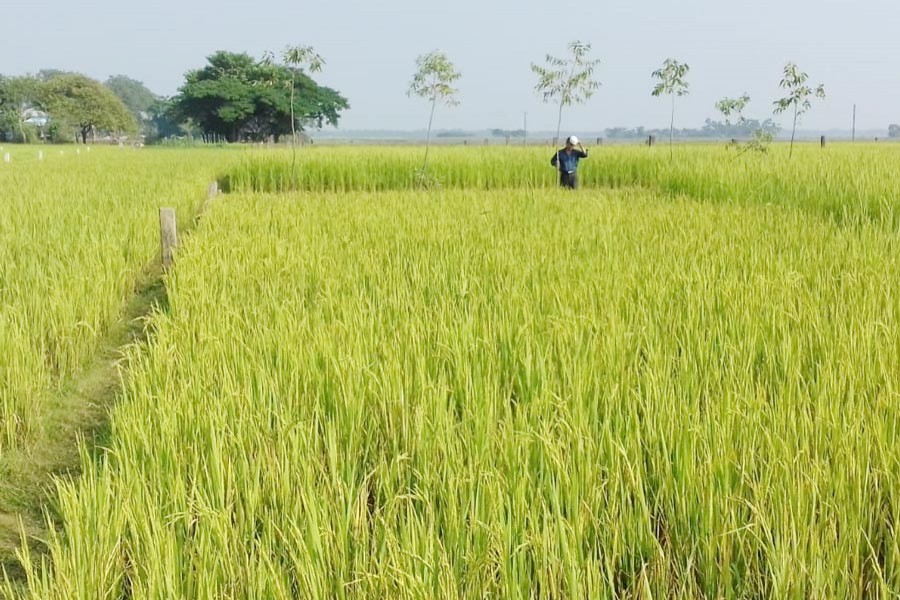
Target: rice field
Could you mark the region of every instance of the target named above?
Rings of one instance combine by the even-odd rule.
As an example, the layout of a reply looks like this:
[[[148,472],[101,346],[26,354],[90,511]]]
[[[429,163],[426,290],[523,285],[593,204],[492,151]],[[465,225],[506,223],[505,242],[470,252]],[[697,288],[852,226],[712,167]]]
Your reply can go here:
[[[113,314],[135,273],[154,253],[154,215],[138,216],[153,194],[182,198],[188,214],[212,173],[221,177],[230,193],[212,206],[179,252],[176,267],[166,275],[168,305],[153,315],[151,342],[126,349],[122,390],[111,416],[108,449],[97,459],[85,451],[80,479],[57,481],[56,502],[62,527],[49,532],[47,555],[21,550],[26,580],[7,584],[7,596],[41,598],[888,598],[900,593],[900,550],[894,525],[900,510],[900,325],[897,148],[838,144],[824,151],[802,147],[789,164],[777,146],[771,155],[740,157],[716,147],[677,148],[675,162],[653,148],[598,148],[583,168],[584,189],[572,194],[557,190],[546,149],[439,148],[426,180],[414,174],[421,151],[407,148],[321,148],[301,152],[294,179],[287,154],[255,152],[227,156],[181,149],[173,171],[108,219],[133,225],[129,236],[89,238],[98,261],[129,253],[104,289],[109,303],[97,322]],[[147,186],[141,160],[160,165],[161,155],[151,151],[94,175],[112,186]],[[80,231],[65,211],[113,209],[66,191],[67,205],[41,204],[41,213],[59,232]],[[41,309],[67,324],[88,302],[59,277],[59,295]],[[21,236],[33,215],[0,193],[2,238]],[[30,295],[2,296],[4,310],[22,306],[41,315]],[[51,190],[33,166],[15,172],[18,181]],[[64,370],[58,367],[31,377],[35,388],[54,385]],[[23,356],[44,348],[0,342]],[[63,327],[50,331],[67,344],[72,334]],[[57,240],[46,254],[67,248]],[[78,369],[78,350],[66,367]]]
[[[203,152],[188,156],[170,152],[155,152],[152,159],[133,151],[103,148],[87,150],[14,147],[10,164],[0,162],[0,331],[0,346],[5,360],[0,361],[0,460],[8,449],[19,446],[30,437],[42,410],[43,391],[56,388],[84,365],[132,292],[136,277],[158,250],[158,229],[154,229],[160,203],[175,207],[185,223],[205,198],[204,186],[215,174],[215,164],[203,158]],[[45,160],[36,159],[41,151]]]
[[[667,197],[687,196],[704,201],[740,204],[773,204],[800,209],[847,224],[872,222],[896,229],[900,228],[900,172],[897,168],[900,147],[892,144],[834,144],[823,150],[814,144],[798,145],[795,160],[788,160],[787,146],[774,145],[769,155],[739,154],[720,145],[681,146],[674,161],[669,158],[668,149],[660,147],[620,146],[592,148],[593,156],[582,164],[579,177],[585,187],[621,188],[642,187]],[[435,189],[544,189],[556,186],[556,173],[548,166],[553,149],[536,147],[439,147],[431,150],[436,159],[423,179],[419,173],[422,150],[402,147],[376,149],[326,148],[300,154],[293,179],[289,161],[282,157],[246,156],[240,167],[230,170],[226,183],[234,191],[277,192],[287,191],[336,192],[422,189],[423,185]]]

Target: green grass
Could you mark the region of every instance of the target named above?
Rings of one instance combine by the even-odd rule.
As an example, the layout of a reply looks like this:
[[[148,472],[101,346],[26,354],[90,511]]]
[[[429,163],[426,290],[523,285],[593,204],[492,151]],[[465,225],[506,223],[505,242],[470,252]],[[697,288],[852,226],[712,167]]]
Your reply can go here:
[[[169,283],[170,310],[155,317],[156,338],[147,351],[130,354],[128,387],[113,419],[110,449],[99,465],[87,459],[82,481],[61,485],[59,503],[66,533],[51,540],[53,567],[29,582],[33,597],[289,598],[294,597],[884,597],[900,589],[899,550],[893,528],[900,491],[897,375],[900,371],[900,305],[893,289],[900,273],[896,236],[873,223],[849,228],[792,208],[760,205],[718,205],[636,191],[567,193],[504,190],[319,194],[231,197],[216,206],[183,252]]]

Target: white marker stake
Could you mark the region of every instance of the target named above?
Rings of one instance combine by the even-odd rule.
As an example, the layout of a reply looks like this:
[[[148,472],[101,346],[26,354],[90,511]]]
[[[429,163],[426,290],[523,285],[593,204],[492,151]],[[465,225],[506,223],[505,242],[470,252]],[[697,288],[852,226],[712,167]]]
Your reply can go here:
[[[76,149],[76,154],[79,155],[80,155],[80,149]]]
[[[44,157],[43,153],[42,151],[38,151],[38,156],[37,156],[39,161],[43,161]]]
[[[4,154],[4,161],[5,163],[9,163],[11,162],[11,158],[9,153],[8,152]]]

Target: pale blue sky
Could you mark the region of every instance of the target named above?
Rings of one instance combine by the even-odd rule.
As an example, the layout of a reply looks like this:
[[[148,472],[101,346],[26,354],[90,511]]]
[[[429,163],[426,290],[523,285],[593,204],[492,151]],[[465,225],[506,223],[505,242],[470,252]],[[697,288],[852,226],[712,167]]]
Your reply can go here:
[[[650,72],[670,56],[690,63],[692,94],[680,102],[678,125],[698,126],[714,114],[713,103],[723,96],[748,92],[754,97],[747,116],[769,116],[783,64],[792,59],[810,73],[813,83],[825,83],[830,98],[807,115],[801,127],[849,129],[853,102],[859,104],[858,129],[886,129],[889,123],[900,121],[900,0],[608,0],[604,1],[468,0],[363,0],[325,1],[145,0],[139,3],[122,0],[6,0],[0,32],[0,73],[17,74],[48,67],[80,71],[100,79],[119,72],[140,79],[159,94],[174,94],[186,70],[202,65],[206,56],[218,48],[257,54],[289,44],[313,44],[328,62],[322,81],[346,94],[353,106],[341,122],[344,129],[417,129],[427,124],[427,106],[404,95],[416,55],[434,49],[445,50],[462,72],[460,107],[439,111],[436,128],[517,128],[527,110],[530,129],[554,129],[556,109],[542,104],[532,91],[534,79],[528,65],[548,52],[560,54],[572,39],[590,41],[603,64],[598,73],[604,87],[588,105],[569,111],[564,119],[565,131],[598,130],[612,126],[666,126],[668,103],[650,97]]]

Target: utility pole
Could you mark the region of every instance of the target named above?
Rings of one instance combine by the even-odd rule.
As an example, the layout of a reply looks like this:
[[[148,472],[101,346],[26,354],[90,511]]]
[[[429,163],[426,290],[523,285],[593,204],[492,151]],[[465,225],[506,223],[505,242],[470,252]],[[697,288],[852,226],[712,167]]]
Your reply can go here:
[[[856,121],[856,104],[854,104],[853,107],[853,115],[852,136],[852,141],[855,141]]]

